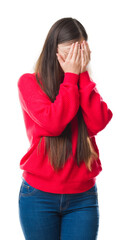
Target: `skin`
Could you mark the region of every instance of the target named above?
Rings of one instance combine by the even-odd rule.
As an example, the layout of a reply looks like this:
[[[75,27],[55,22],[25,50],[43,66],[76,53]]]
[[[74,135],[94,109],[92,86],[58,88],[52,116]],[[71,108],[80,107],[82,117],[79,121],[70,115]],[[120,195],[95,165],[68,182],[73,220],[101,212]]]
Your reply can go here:
[[[91,52],[88,44],[87,41],[86,42],[83,38],[78,41],[81,53],[81,66],[80,70],[81,68],[80,73],[81,73],[87,70],[86,69],[86,68],[90,60],[90,56]],[[64,61],[65,61],[67,57],[72,44],[73,43],[77,43],[73,41],[69,42],[60,44],[58,44],[57,51],[60,56],[61,56]]]

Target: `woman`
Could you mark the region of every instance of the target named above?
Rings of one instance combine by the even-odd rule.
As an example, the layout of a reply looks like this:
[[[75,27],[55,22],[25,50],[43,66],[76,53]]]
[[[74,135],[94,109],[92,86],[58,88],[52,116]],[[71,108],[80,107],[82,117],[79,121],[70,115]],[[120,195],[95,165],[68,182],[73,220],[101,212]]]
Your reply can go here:
[[[22,182],[19,194],[19,214],[21,226],[26,240],[56,240],[60,239],[65,240],[93,240],[97,239],[99,223],[99,215],[98,194],[96,182],[96,177],[102,170],[101,163],[99,157],[99,151],[95,140],[95,136],[99,131],[103,130],[111,119],[113,114],[96,89],[96,85],[88,74],[87,66],[90,60],[90,50],[87,42],[88,36],[82,24],[77,20],[73,18],[63,18],[55,22],[49,31],[47,36],[41,53],[37,61],[34,73],[26,73],[21,76],[18,81],[18,92],[28,138],[30,142],[30,147],[27,152],[22,158],[20,162],[20,167],[23,171],[22,178]]]

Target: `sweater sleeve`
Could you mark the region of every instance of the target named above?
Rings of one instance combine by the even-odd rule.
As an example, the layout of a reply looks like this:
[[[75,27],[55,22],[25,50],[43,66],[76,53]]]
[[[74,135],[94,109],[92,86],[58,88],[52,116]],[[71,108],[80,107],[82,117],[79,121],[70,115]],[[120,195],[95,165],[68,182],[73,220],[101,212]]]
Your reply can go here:
[[[79,77],[79,94],[81,109],[83,116],[85,122],[87,127],[88,133],[91,136],[96,135],[99,131],[103,130],[108,123],[111,119],[113,115],[112,111],[108,108],[107,104],[103,101],[103,99],[100,95],[96,87],[96,83],[90,78],[88,71],[84,71],[86,72],[81,73]]]
[[[19,79],[17,83],[18,89],[18,93],[20,101],[21,106],[35,123],[42,127],[45,136],[56,136],[60,135],[67,125],[73,118],[76,114],[78,110],[79,106],[79,95],[77,83],[78,81],[79,75],[74,73],[67,72],[64,74],[64,78],[63,81],[60,85],[59,92],[54,102],[53,103],[50,99],[41,88],[34,77],[32,73],[26,73],[22,75]]]

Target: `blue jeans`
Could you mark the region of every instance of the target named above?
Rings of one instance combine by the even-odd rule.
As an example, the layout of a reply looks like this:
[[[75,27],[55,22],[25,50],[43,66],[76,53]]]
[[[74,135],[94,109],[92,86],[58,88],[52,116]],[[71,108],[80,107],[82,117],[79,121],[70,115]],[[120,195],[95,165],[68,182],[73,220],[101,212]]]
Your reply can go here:
[[[22,181],[19,193],[18,205],[19,207],[19,217],[21,226],[24,236],[26,240],[81,240],[95,240],[97,239],[99,223],[99,216],[98,195],[96,183],[92,188],[87,191],[81,193],[69,194],[60,194],[45,192],[35,188],[30,185],[22,178]]]

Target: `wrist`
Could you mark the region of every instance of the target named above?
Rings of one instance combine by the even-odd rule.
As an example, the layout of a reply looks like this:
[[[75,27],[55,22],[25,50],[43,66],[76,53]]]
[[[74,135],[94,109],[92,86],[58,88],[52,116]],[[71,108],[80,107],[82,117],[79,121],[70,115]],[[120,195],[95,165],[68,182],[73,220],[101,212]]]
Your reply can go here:
[[[90,83],[91,81],[89,74],[87,70],[86,70],[80,74],[79,80],[79,84],[80,88],[82,88],[86,86],[86,84]]]
[[[81,72],[80,73],[86,72],[87,70],[86,66],[85,68],[81,68]]]
[[[84,70],[80,72],[80,74],[86,72],[88,70]]]
[[[68,83],[66,82],[76,84],[78,83],[79,75],[80,74],[69,72],[65,72],[64,75],[64,83]]]

